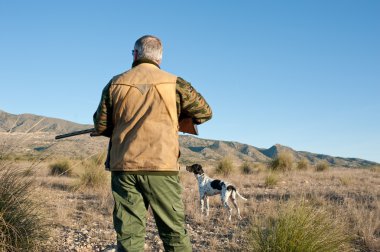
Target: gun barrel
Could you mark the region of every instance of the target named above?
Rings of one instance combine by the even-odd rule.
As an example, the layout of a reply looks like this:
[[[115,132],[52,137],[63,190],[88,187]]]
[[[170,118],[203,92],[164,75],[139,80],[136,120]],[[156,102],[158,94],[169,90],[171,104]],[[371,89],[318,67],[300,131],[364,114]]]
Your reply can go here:
[[[92,128],[90,129],[89,129],[77,131],[72,132],[65,134],[55,136],[56,141],[58,139],[60,139],[70,137],[78,135],[86,134],[90,133],[94,133],[96,129]]]

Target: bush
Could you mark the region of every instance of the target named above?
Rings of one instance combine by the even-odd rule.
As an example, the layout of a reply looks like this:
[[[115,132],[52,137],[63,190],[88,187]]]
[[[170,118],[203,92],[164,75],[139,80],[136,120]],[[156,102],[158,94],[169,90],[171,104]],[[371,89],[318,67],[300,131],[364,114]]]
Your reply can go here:
[[[223,174],[225,176],[229,175],[233,170],[234,169],[232,159],[228,157],[226,157],[219,161],[218,165],[216,169],[216,173],[221,174]]]
[[[0,167],[0,251],[40,251],[42,241],[47,241],[48,237],[46,226],[47,226],[45,215],[42,211],[42,207],[35,199],[35,195],[32,195],[34,184],[31,177],[25,177],[22,171],[12,167]]]
[[[309,163],[307,159],[305,158],[303,158],[297,162],[297,169],[300,170],[307,170],[309,167]]]
[[[49,174],[53,176],[62,176],[60,175],[68,176],[72,176],[72,170],[68,161],[66,160],[62,160],[49,165],[49,170],[50,170]]]
[[[293,156],[291,152],[285,151],[277,154],[277,157],[272,160],[270,164],[270,169],[277,171],[288,171],[292,169],[293,161]]]
[[[318,162],[315,168],[315,170],[319,172],[326,171],[330,169],[329,165],[327,161],[321,161],[319,162]]]
[[[253,172],[253,165],[247,162],[244,162],[240,167],[241,173],[244,174],[252,174]]]
[[[346,232],[346,227],[337,218],[333,218],[328,212],[320,208],[317,209],[303,204],[292,204],[281,210],[279,216],[265,222],[253,225],[250,232],[250,243],[253,251],[260,251],[265,252],[269,251],[284,252],[302,252],[306,251],[311,252],[334,252],[347,251],[349,244],[349,238]]]

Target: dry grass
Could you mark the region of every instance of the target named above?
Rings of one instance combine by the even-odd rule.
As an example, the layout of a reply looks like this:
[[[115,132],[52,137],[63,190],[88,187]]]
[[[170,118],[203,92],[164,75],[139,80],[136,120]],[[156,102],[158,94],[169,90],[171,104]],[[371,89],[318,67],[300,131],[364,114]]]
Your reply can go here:
[[[234,173],[223,179],[235,184],[242,195],[248,198],[247,202],[237,199],[244,220],[238,220],[234,210],[232,221],[228,222],[228,214],[221,204],[219,196],[210,197],[210,217],[201,216],[198,189],[195,178],[192,174],[185,171],[180,172],[181,183],[184,189],[183,198],[185,204],[188,227],[192,239],[194,251],[242,251],[253,246],[250,234],[253,226],[265,226],[260,220],[280,220],[280,213],[286,213],[290,202],[308,202],[317,215],[318,211],[324,212],[326,218],[339,219],[339,224],[349,227],[350,235],[353,239],[348,246],[359,251],[377,251],[379,247],[380,205],[379,196],[380,190],[377,186],[380,182],[380,174],[371,170],[355,169],[339,169],[335,168],[322,173],[317,173],[312,170],[295,170],[285,173],[274,173],[264,170],[242,175]],[[95,249],[96,244],[106,243],[113,244],[115,238],[112,226],[112,210],[113,204],[108,183],[104,189],[85,187],[79,190],[74,190],[72,186],[80,180],[80,176],[67,177],[63,176],[55,177],[49,177],[49,163],[45,163],[45,169],[41,169],[36,178],[40,183],[39,196],[45,198],[46,206],[53,216],[52,220],[57,227],[51,230],[52,239],[46,242],[54,245],[53,240],[67,242],[67,238],[61,236],[68,230],[78,230],[72,232],[82,232],[83,227],[89,230],[103,230],[99,238],[93,238],[95,244],[92,251],[100,251]],[[84,171],[84,164],[94,164],[94,160],[80,161],[75,170],[74,174],[79,174]],[[277,176],[277,183],[273,186],[267,186],[267,180],[268,176]],[[221,174],[212,174],[214,167],[204,167],[207,174],[215,178],[220,178]],[[160,245],[148,239],[150,246],[159,249]],[[157,235],[154,224],[148,232]],[[23,167],[27,163],[18,163]],[[102,169],[102,165],[97,166]]]
[[[273,172],[271,172],[266,176],[265,181],[264,183],[266,187],[272,188],[276,185],[277,185],[279,178],[278,179],[278,174]]]
[[[296,165],[296,168],[299,170],[305,170],[309,169],[310,163],[309,165],[309,161],[305,158],[302,158],[304,159],[299,160]]]
[[[75,187],[78,189],[86,189],[102,191],[109,188],[109,183],[110,179],[109,172],[105,171],[104,165],[96,156],[95,158],[82,162],[80,171],[78,173],[79,178],[76,182]]]
[[[344,220],[341,220],[321,207],[315,207],[304,202],[292,202],[280,206],[279,213],[275,218],[261,219],[252,225],[250,233],[250,247],[252,251],[273,251],[286,252],[290,251],[299,252],[307,251],[314,252],[320,251],[331,252],[348,251],[350,238],[347,231]]]
[[[27,174],[25,169],[20,169],[5,162],[0,162],[0,251],[40,251],[41,246],[48,237],[47,232],[47,216],[41,203],[38,202],[39,198],[35,191],[35,182],[33,178],[32,170],[28,169]]]
[[[50,172],[50,175],[55,176],[72,176],[72,170],[70,167],[69,161],[67,160],[60,160],[49,165]]]

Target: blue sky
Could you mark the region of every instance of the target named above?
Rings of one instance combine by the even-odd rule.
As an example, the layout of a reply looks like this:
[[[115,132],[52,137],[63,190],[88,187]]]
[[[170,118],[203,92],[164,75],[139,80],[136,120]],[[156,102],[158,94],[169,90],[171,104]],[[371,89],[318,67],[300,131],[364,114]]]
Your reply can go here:
[[[235,141],[266,149],[277,143],[299,150],[344,157],[355,157],[380,162],[380,1],[323,0],[319,1],[98,1],[40,1],[10,1],[0,0],[0,109],[14,114],[29,113],[64,119],[80,123],[92,123],[92,115],[99,102],[101,90],[111,77],[130,68],[132,58],[131,53],[135,40],[144,34],[152,34],[161,38],[164,44],[163,69],[186,79],[205,97],[213,108],[214,119],[199,127],[201,138]]]

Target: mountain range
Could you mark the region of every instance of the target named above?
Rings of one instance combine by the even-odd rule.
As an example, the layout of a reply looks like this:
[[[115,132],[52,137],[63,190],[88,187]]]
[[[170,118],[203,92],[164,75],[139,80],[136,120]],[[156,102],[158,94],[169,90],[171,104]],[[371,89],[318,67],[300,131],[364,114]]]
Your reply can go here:
[[[15,151],[22,153],[29,151],[36,152],[40,152],[48,149],[58,156],[85,156],[92,155],[97,152],[101,152],[105,150],[109,139],[102,137],[91,138],[87,135],[74,137],[61,140],[53,140],[55,135],[81,130],[94,127],[91,125],[84,125],[64,120],[29,114],[14,115],[0,110],[0,140],[12,137],[14,139],[21,136],[25,139],[25,134],[31,134],[34,136],[22,141],[22,143]],[[188,135],[181,135],[180,138],[181,156],[180,161],[183,163],[202,163],[210,165],[214,164],[226,156],[230,157],[236,164],[240,164],[244,162],[252,162],[265,163],[271,161],[280,152],[286,151],[291,153],[296,161],[303,159],[307,159],[310,164],[315,164],[323,160],[328,162],[331,166],[348,167],[369,167],[377,163],[357,158],[345,158],[313,153],[302,151],[297,151],[289,147],[278,144],[274,145],[268,149],[255,147],[247,144],[229,141],[204,139]],[[3,142],[12,142],[3,140]]]

